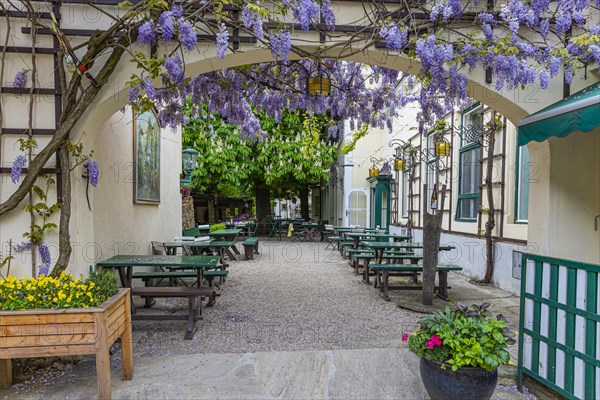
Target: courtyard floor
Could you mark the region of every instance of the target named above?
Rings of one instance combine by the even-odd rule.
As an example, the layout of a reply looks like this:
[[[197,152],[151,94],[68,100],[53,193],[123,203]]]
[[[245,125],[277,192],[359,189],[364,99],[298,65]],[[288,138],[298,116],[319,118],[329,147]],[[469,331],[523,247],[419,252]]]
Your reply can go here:
[[[159,399],[224,398],[280,398],[297,399],[320,398],[355,398],[374,399],[389,398],[418,399],[427,398],[418,373],[418,360],[401,340],[402,333],[413,331],[421,314],[406,308],[418,309],[420,292],[391,292],[391,302],[384,301],[373,287],[363,283],[337,251],[326,250],[323,243],[278,242],[261,240],[261,253],[252,261],[230,261],[230,274],[214,307],[204,309],[204,318],[193,340],[184,340],[185,323],[176,321],[160,322],[134,321],[134,380],[120,381],[120,353],[118,345],[113,348],[112,367],[113,398]],[[0,398],[13,399],[55,398],[86,399],[96,396],[94,358],[85,357],[78,365],[63,365],[38,372],[29,382],[15,385],[10,390],[0,390]],[[465,276],[451,273],[451,298],[465,304],[492,302],[495,312],[502,312],[515,328],[518,321],[518,297],[494,288],[471,285]],[[158,300],[153,309],[142,309],[138,312],[161,312],[165,308],[184,313],[185,301]],[[496,399],[518,399],[524,397],[512,388],[500,388],[494,395]],[[435,304],[443,307],[446,303],[439,300]],[[516,356],[516,345],[510,352]]]

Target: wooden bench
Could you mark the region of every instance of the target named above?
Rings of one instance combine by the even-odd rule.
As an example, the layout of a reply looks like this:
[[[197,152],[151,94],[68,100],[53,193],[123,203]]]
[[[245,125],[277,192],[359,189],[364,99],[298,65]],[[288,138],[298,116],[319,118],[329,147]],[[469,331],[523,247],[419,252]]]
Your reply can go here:
[[[370,284],[369,276],[375,276],[375,273],[370,271],[370,262],[376,258],[373,254],[362,254],[354,257],[358,258],[357,259],[355,267],[355,273],[359,274],[359,268],[364,267],[362,275],[363,275],[363,281],[368,284]],[[405,265],[400,263],[405,260],[409,260],[412,264],[416,264],[424,258],[420,255],[417,255],[411,252],[407,252],[407,254],[400,254],[400,252],[394,252],[397,254],[387,254],[385,252],[381,260],[385,260],[393,262],[401,262],[392,265]],[[412,275],[415,283],[417,282],[417,275],[416,273]],[[364,260],[362,267],[360,264],[360,259]],[[408,273],[403,275],[409,275]]]
[[[389,277],[391,272],[396,273],[417,273],[422,272],[422,265],[398,264],[371,264],[370,269],[376,272],[375,284],[380,290],[380,294],[386,301],[390,301],[388,294],[389,290],[422,290],[422,286],[418,285],[389,285]],[[448,291],[447,276],[449,271],[461,271],[462,267],[451,265],[439,265],[435,268],[438,273],[438,286],[435,286],[436,295],[446,301],[448,300]]]
[[[168,297],[188,297],[188,315],[174,314],[148,314],[144,315],[136,314],[132,315],[132,320],[188,320],[187,330],[185,335],[185,339],[191,340],[197,330],[196,321],[202,319],[202,298],[206,297],[210,299],[214,299],[214,292],[213,288],[207,287],[133,287],[130,294],[138,296],[154,298],[159,297],[165,298]]]
[[[253,255],[255,254],[259,254],[258,247],[259,239],[260,238],[255,236],[249,238],[245,240],[242,244],[244,248],[244,259],[247,260],[252,260],[254,259]]]

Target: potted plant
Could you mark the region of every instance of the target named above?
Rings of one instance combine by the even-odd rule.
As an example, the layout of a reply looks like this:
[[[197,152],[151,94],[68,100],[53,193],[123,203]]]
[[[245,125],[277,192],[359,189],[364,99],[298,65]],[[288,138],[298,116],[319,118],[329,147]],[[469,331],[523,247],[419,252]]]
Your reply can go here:
[[[122,353],[123,379],[132,380],[132,350],[131,311],[129,289],[118,289],[116,278],[112,272],[106,271],[93,272],[89,279],[76,279],[71,275],[63,272],[58,278],[41,275],[37,278],[24,277],[20,279],[10,276],[0,280],[0,388],[10,387],[12,383],[11,358],[47,357],[72,355],[95,354],[99,398],[110,399],[110,363],[109,348],[117,339],[121,337]]]
[[[421,377],[428,394],[433,400],[450,398],[488,400],[494,392],[498,376],[497,369],[500,365],[508,364],[510,359],[507,346],[515,343],[514,334],[508,329],[506,320],[500,313],[495,320],[488,309],[491,304],[485,303],[479,306],[474,305],[470,308],[460,305],[452,312],[448,306],[445,311],[437,311],[431,316],[419,320],[420,329],[411,334],[403,334],[402,340],[407,341],[410,351],[421,357],[420,364]]]

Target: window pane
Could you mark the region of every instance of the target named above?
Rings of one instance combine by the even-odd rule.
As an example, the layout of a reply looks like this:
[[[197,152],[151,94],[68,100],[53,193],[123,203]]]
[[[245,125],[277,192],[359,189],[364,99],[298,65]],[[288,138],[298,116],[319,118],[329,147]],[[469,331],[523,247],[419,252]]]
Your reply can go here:
[[[406,173],[403,173],[402,178],[402,202],[401,206],[402,216],[404,218],[408,216],[408,209],[407,211],[408,201],[409,192],[408,183],[408,178]]]
[[[474,198],[470,199],[459,199],[459,219],[477,219],[477,214],[479,203],[479,198]]]
[[[522,222],[526,222],[528,219],[528,202],[529,194],[530,172],[530,159],[528,149],[526,145],[519,147],[519,179],[517,185],[517,221]]]
[[[475,148],[461,153],[460,177],[461,181],[460,190],[459,194],[478,194],[481,181],[479,160],[480,160],[480,148]]]

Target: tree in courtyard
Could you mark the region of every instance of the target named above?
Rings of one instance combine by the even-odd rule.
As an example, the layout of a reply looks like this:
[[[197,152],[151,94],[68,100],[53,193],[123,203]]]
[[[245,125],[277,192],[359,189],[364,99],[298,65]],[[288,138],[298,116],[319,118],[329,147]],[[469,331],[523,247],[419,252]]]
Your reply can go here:
[[[201,193],[209,194],[235,186],[244,194],[256,195],[257,220],[261,223],[265,223],[266,217],[270,212],[270,195],[281,190],[288,197],[300,196],[303,217],[308,218],[307,200],[308,188],[327,178],[330,165],[337,159],[337,141],[328,137],[325,130],[329,117],[312,115],[300,110],[292,111],[284,110],[279,121],[266,116],[264,112],[258,112],[257,117],[266,133],[265,137],[247,140],[241,139],[239,126],[230,124],[217,114],[209,114],[205,111],[206,118],[192,118],[183,128],[183,146],[191,146],[200,152],[196,169],[192,173],[192,188]]]
[[[566,85],[570,84],[576,71],[600,61],[600,27],[597,23],[600,0],[517,1],[491,2],[443,0],[437,2],[407,1],[395,4],[363,0],[362,13],[353,26],[338,25],[329,0],[275,0],[267,5],[251,0],[196,0],[180,2],[162,0],[122,1],[117,7],[100,5],[90,0],[78,0],[102,15],[107,22],[81,42],[74,43],[56,18],[69,3],[0,0],[4,44],[0,44],[0,83],[6,80],[4,74],[12,37],[24,34],[17,30],[25,19],[34,49],[43,32],[49,32],[58,44],[57,60],[70,59],[76,68],[67,69],[61,61],[56,64],[61,93],[60,116],[51,140],[34,154],[33,107],[39,83],[35,49],[31,52],[27,67],[14,78],[14,89],[29,96],[27,140],[22,156],[26,157],[27,173],[10,196],[0,203],[0,216],[12,210],[28,195],[49,159],[58,152],[60,169],[66,178],[69,174],[67,144],[71,133],[102,89],[106,87],[124,55],[135,62],[140,71],[129,79],[131,102],[136,109],[145,110],[157,105],[162,123],[176,125],[184,122],[183,103],[190,96],[196,104],[208,104],[210,113],[217,112],[231,123],[240,125],[243,137],[267,134],[249,105],[262,108],[268,116],[277,119],[282,108],[320,113],[329,112],[332,117],[351,120],[357,128],[366,124],[385,125],[410,98],[397,86],[398,72],[378,67],[366,75],[359,64],[341,62],[383,41],[390,55],[405,54],[419,62],[420,93],[416,98],[422,109],[419,119],[421,132],[426,132],[429,124],[466,98],[466,75],[478,68],[491,72],[497,90],[537,84],[544,90],[562,71]],[[243,68],[230,69],[189,78],[185,74],[185,56],[200,47],[199,38],[216,42],[216,56],[223,58],[239,44],[233,36],[241,31],[272,52],[274,62]],[[71,251],[68,226],[70,213],[70,179],[62,179],[63,199],[60,210],[60,256],[52,273],[57,274],[66,267]],[[306,77],[320,68],[329,71],[333,87],[332,96],[311,96],[306,93]],[[298,28],[302,31],[314,30],[320,34],[304,39],[302,47],[293,43],[291,31]],[[25,166],[21,157],[13,164],[15,175]],[[0,109],[0,128],[6,127]],[[333,124],[329,130],[333,135],[337,129]]]

